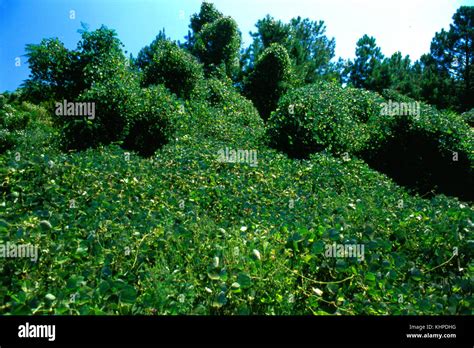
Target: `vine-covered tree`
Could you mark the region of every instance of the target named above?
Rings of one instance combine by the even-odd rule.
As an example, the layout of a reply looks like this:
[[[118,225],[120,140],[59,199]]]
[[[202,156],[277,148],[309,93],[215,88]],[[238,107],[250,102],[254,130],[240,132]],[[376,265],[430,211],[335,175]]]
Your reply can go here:
[[[145,87],[152,85],[164,84],[167,88],[181,98],[189,98],[200,80],[203,78],[202,66],[198,63],[197,59],[188,52],[180,47],[174,42],[167,40],[161,40],[155,45],[151,62],[146,67],[143,74],[142,85]]]
[[[200,12],[192,15],[191,18],[189,28],[192,30],[188,31],[187,42],[185,43],[185,47],[192,51],[196,41],[196,37],[200,32],[204,26],[204,25],[212,23],[219,19],[223,17],[223,14],[217,10],[214,4],[204,1],[201,5]]]
[[[195,44],[192,51],[204,65],[206,72],[209,74],[219,69],[223,70],[227,77],[232,77],[238,73],[239,65],[239,54],[241,43],[241,34],[235,21],[229,17],[222,17],[211,23],[206,24],[202,27],[201,31],[197,34]]]
[[[81,71],[82,77],[76,78],[79,82],[84,81],[81,90],[91,87],[94,82],[102,82],[117,75],[123,74],[126,69],[128,59],[125,55],[122,49],[123,45],[117,36],[115,30],[107,28],[106,26],[102,26],[94,31],[90,31],[86,30],[82,32],[82,37],[78,44],[78,68],[76,71]]]
[[[235,21],[230,17],[226,17],[211,3],[203,2],[199,13],[193,14],[191,18],[187,40],[183,47],[196,56],[203,65],[207,76],[216,75],[220,78],[234,77],[238,75],[241,40],[241,34]]]
[[[68,50],[60,40],[55,37],[50,39],[44,39],[38,44],[30,44],[26,46],[26,49],[30,71],[29,77],[23,85],[27,99],[34,102],[38,102],[49,99],[57,99],[64,98],[68,96],[67,92],[74,83],[73,76],[73,61],[76,59],[74,53]]]
[[[243,75],[249,74],[252,70],[259,57],[265,49],[276,43],[284,47],[287,51],[292,62],[293,68],[300,84],[311,83],[327,74],[332,74],[336,71],[330,61],[334,57],[335,43],[335,39],[329,39],[325,34],[326,28],[323,21],[311,21],[310,19],[294,18],[287,24],[268,15],[256,23],[257,32],[250,34],[253,38],[253,42],[245,51],[242,56],[241,64],[243,68]]]
[[[90,87],[93,83],[105,80],[116,74],[120,74],[125,68],[127,60],[122,50],[122,44],[118,38],[115,31],[104,26],[94,31],[88,31],[83,24],[83,30],[80,31],[81,37],[76,50],[68,50],[59,39],[44,39],[38,44],[27,45],[26,50],[31,74],[22,86],[28,99],[38,101],[54,99],[73,98],[77,96],[84,90]]]
[[[270,116],[271,112],[275,110],[279,99],[287,90],[291,81],[291,62],[288,54],[285,48],[281,45],[277,43],[272,43],[261,55],[255,65],[254,69],[244,81],[244,92],[247,97],[252,100],[255,106],[259,112],[262,118],[266,120]]]
[[[143,47],[139,52],[135,61],[135,65],[142,71],[152,62],[153,56],[157,49],[161,41],[167,40],[165,29],[162,29],[155,38],[150,45]]]
[[[458,101],[455,83],[447,70],[440,69],[435,60],[431,54],[423,54],[420,58],[414,65],[415,73],[418,78],[416,84],[419,89],[419,99],[423,100],[431,104],[436,106],[440,109],[446,109],[451,108],[455,105],[458,105]]]

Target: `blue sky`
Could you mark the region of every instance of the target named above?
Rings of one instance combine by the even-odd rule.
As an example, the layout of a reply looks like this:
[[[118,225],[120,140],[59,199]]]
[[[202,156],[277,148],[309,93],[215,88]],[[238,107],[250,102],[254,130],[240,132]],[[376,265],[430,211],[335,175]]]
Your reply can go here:
[[[77,33],[81,22],[87,23],[92,31],[103,24],[116,30],[127,51],[136,55],[141,48],[152,41],[160,29],[165,28],[167,35],[173,39],[182,41],[188,30],[189,16],[198,11],[202,0],[0,0],[0,91],[16,89],[28,76],[29,72],[24,55],[25,45],[29,43],[39,43],[42,38],[59,37],[68,48],[74,49],[81,36]],[[327,36],[336,38],[336,57],[353,58],[356,41],[365,34],[374,35],[385,56],[399,51],[415,60],[428,51],[431,40],[436,32],[443,28],[447,29],[457,8],[463,5],[474,5],[474,0],[268,0],[215,0],[214,3],[220,11],[236,20],[242,33],[245,47],[250,43],[249,31],[254,31],[255,22],[267,14],[285,21],[297,16],[308,17],[314,20],[324,20],[327,27]]]

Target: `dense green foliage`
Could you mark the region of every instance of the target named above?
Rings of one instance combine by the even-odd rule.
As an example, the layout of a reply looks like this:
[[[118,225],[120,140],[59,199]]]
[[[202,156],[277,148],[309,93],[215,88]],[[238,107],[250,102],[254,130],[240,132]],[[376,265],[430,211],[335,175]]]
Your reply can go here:
[[[69,51],[55,38],[28,47],[32,73],[21,92],[0,96],[0,244],[38,246],[38,260],[4,257],[0,263],[0,314],[128,314],[401,315],[471,314],[474,305],[472,295],[474,210],[472,204],[474,145],[471,111],[463,114],[439,110],[398,93],[410,93],[411,62],[397,53],[383,62],[373,39],[367,37],[360,42],[352,76],[362,88],[381,89],[380,93],[340,85],[337,70],[329,64],[335,44],[324,36],[324,23],[296,18],[287,25],[268,17],[258,23],[252,50],[246,54],[235,84],[240,37],[236,23],[205,1],[199,13],[192,16],[188,41],[181,47],[167,39],[164,30],[134,58],[126,59],[115,32],[104,27],[92,32],[84,30],[77,49]],[[95,117],[57,115],[54,103],[66,98],[72,102],[95,103]],[[327,255],[328,248],[335,244],[364,246],[363,255]],[[388,103],[404,103],[420,107],[416,113],[384,112]],[[42,107],[21,101],[26,99],[42,102]],[[421,75],[426,73],[425,67],[417,66]],[[387,76],[389,84],[380,83]]]
[[[123,76],[124,71],[128,62],[121,49],[122,44],[116,36],[115,31],[103,26],[92,32],[85,29],[81,30],[81,39],[76,50],[67,50],[59,39],[45,39],[38,45],[31,44],[26,47],[28,62],[31,71],[29,79],[24,82],[24,98],[37,103],[49,100],[56,101],[77,98],[79,94],[96,83],[102,82],[113,76],[119,75]]]
[[[207,24],[211,24],[219,19],[223,17],[223,14],[215,8],[214,4],[207,2],[202,2],[199,13],[193,14],[190,19],[190,23],[189,27],[192,32],[188,32],[187,43],[184,45],[190,50],[192,50],[194,46],[196,40],[196,36],[200,33],[203,27]]]
[[[63,136],[63,143],[66,149],[84,149],[90,147],[94,147],[100,144],[109,144],[112,142],[123,141],[128,132],[128,128],[131,117],[136,113],[135,105],[139,102],[139,90],[138,81],[129,75],[115,76],[101,83],[94,84],[92,88],[88,89],[79,96],[77,102],[94,103],[95,107],[95,115],[94,119],[87,117],[57,116],[58,123],[61,125]]]
[[[25,153],[20,161],[16,161],[11,150],[0,157],[2,172],[2,217],[0,229],[3,242],[35,244],[40,248],[39,261],[5,259],[0,266],[0,312],[16,314],[191,314],[468,314],[472,305],[469,274],[472,270],[472,248],[466,238],[474,217],[472,209],[454,200],[439,196],[429,200],[413,197],[359,160],[339,160],[327,155],[317,155],[306,161],[293,161],[269,149],[247,132],[234,133],[242,124],[232,127],[232,120],[224,121],[216,110],[196,107],[184,117],[188,127],[179,129],[176,139],[149,159],[131,156],[114,146],[64,155],[40,145]],[[217,162],[217,151],[232,138],[244,147],[258,150],[258,166],[253,168],[246,165]],[[324,257],[324,245],[335,243],[365,243],[365,260]],[[233,120],[247,116],[246,110],[235,110]],[[211,132],[207,125],[227,123]],[[457,256],[453,256],[453,247],[459,248]]]
[[[472,127],[474,127],[474,108],[469,111],[467,111],[461,114],[461,116],[464,120],[467,123]]]
[[[383,123],[379,122],[380,114],[380,106],[383,100],[372,93],[355,89],[343,88],[334,83],[319,82],[319,83],[291,90],[280,99],[277,110],[273,113],[268,123],[269,134],[273,145],[294,157],[306,158],[312,153],[327,150],[334,154],[341,154],[345,152],[357,153],[365,148],[369,142],[371,136],[382,136],[383,132],[377,128]]]
[[[400,184],[413,187],[422,194],[431,194],[435,192],[441,192],[468,200],[474,201],[474,192],[466,188],[474,187],[474,135],[471,129],[458,114],[450,112],[441,112],[426,104],[420,103],[419,115],[414,114],[406,115],[394,115],[390,123],[390,137],[385,137],[382,141],[378,140],[379,145],[363,153],[363,158],[376,169],[389,175]],[[415,104],[414,100],[404,96],[389,90],[382,93],[387,100],[403,103]]]
[[[9,149],[13,148],[18,137],[18,132],[25,128],[29,121],[25,114],[16,114],[14,109],[9,105],[4,105],[4,97],[0,95],[0,124],[1,128],[0,133],[0,153],[2,153]]]
[[[275,43],[265,50],[257,61],[253,70],[249,75],[244,82],[244,94],[253,101],[262,118],[267,119],[272,111],[275,110],[279,99],[286,91],[290,87],[291,75],[291,63],[286,49],[282,46]]]
[[[187,139],[215,139],[229,147],[251,149],[266,142],[264,122],[251,102],[240,95],[231,84],[231,80],[221,81],[217,79],[209,79],[204,82],[199,93],[200,99],[195,99],[185,104],[186,114],[177,120],[178,130],[177,137],[183,137]]]
[[[79,88],[81,92],[88,88],[93,87],[95,83],[100,83],[116,77],[124,78],[127,71],[127,67],[129,63],[122,50],[123,45],[117,37],[116,31],[103,27],[91,32],[85,29],[82,33],[82,37],[78,44],[78,53],[79,57],[78,64],[81,76],[76,76],[75,80],[76,84],[84,80],[84,85]]]
[[[239,52],[241,44],[241,35],[238,29],[237,23],[230,17],[224,17],[204,26],[196,37],[196,42],[192,51],[204,65],[208,73],[216,71],[221,66],[227,76],[232,77],[237,74],[239,67]]]
[[[28,45],[32,74],[27,86],[37,85],[46,91],[41,95],[36,94],[35,90],[26,89],[26,98],[29,99],[33,94],[48,105],[50,111],[56,113],[58,103],[63,103],[62,97],[69,102],[94,104],[95,115],[91,117],[85,116],[57,115],[54,121],[62,131],[62,144],[65,149],[84,149],[114,142],[126,142],[125,146],[144,155],[151,155],[157,148],[166,143],[170,135],[170,115],[176,110],[169,105],[177,106],[177,101],[159,86],[148,90],[141,90],[139,84],[139,77],[134,70],[129,67],[129,63],[121,49],[121,44],[113,30],[102,27],[92,32],[84,30],[76,51],[67,51],[58,40],[45,40],[39,45]],[[163,34],[154,41],[151,46],[155,51],[150,62],[147,58],[151,50],[146,50],[140,57],[141,67],[145,67],[142,81],[145,86],[163,84],[180,97],[189,98],[203,77],[202,68],[196,59],[173,43],[165,39]],[[7,144],[12,135],[2,132],[2,137]],[[147,131],[142,132],[138,129],[147,124]],[[49,54],[50,50],[56,50],[54,54]],[[64,75],[72,70],[73,74]],[[154,106],[155,102],[163,105]],[[76,58],[67,60],[68,56]],[[55,81],[63,81],[62,85]]]
[[[3,95],[0,94],[0,154],[17,146],[21,138],[25,137],[31,129],[33,129],[41,127],[41,121],[43,121],[46,113],[42,110],[33,105],[28,103],[24,103],[15,108],[6,102],[7,98]]]
[[[383,95],[385,99],[375,93],[351,88],[343,88],[335,84],[321,83],[292,90],[280,99],[277,111],[273,113],[268,124],[268,131],[273,145],[294,157],[307,158],[309,154],[324,150],[340,155],[346,152],[359,156],[367,161],[375,168],[390,175],[400,184],[409,186],[424,194],[429,193],[433,190],[473,200],[472,192],[465,188],[474,186],[473,177],[474,156],[473,158],[474,138],[469,127],[460,116],[454,113],[443,113],[423,103],[418,103],[391,90],[386,90]],[[382,108],[390,102],[403,103],[419,108],[408,114],[385,114]]]
[[[173,133],[174,118],[180,115],[181,105],[173,95],[162,85],[158,85],[143,90],[135,97],[136,109],[132,114],[130,109],[128,112],[132,115],[127,134],[124,140],[124,147],[135,151],[144,156],[150,156],[154,154],[156,150],[168,142]]]
[[[253,38],[253,42],[244,52],[241,61],[244,77],[251,72],[263,52],[273,44],[278,44],[284,47],[288,52],[294,73],[295,84],[303,84],[312,83],[321,79],[328,79],[337,78],[339,67],[330,61],[334,57],[335,43],[334,38],[330,39],[325,35],[326,27],[323,21],[313,21],[307,18],[303,19],[300,17],[292,18],[288,24],[282,22],[268,15],[256,23],[257,32],[251,34]]]
[[[43,39],[39,45],[27,45],[26,49],[28,57],[28,63],[31,71],[30,77],[24,84],[27,96],[30,101],[39,102],[48,99],[54,98],[58,99],[69,96],[71,89],[75,89],[73,85],[73,70],[72,65],[75,57],[64,45],[59,39]]]
[[[159,43],[162,41],[170,40],[166,36],[165,30],[160,31],[151,44],[144,47],[140,50],[136,59],[133,60],[138,69],[142,71],[151,64],[154,54],[157,52]]]
[[[145,69],[142,84],[146,86],[159,84],[163,84],[179,97],[184,98],[189,98],[196,87],[199,80],[203,78],[202,67],[194,57],[183,49],[179,48],[177,44],[166,40],[161,40],[155,45],[156,50],[150,63]]]

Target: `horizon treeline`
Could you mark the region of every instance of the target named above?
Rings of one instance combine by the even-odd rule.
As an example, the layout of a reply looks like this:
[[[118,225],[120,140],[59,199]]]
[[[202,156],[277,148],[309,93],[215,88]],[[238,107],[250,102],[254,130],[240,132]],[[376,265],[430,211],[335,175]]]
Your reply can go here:
[[[207,77],[229,78],[242,93],[251,99],[265,119],[274,106],[252,97],[252,89],[270,87],[269,94],[278,93],[278,89],[285,88],[285,84],[297,87],[323,80],[336,81],[343,85],[380,92],[386,89],[393,89],[400,93],[443,109],[459,112],[470,111],[474,106],[474,71],[472,67],[474,59],[473,37],[474,6],[462,6],[456,11],[449,29],[435,33],[430,51],[414,62],[399,51],[389,57],[384,55],[373,36],[365,35],[356,42],[355,60],[334,59],[336,39],[327,37],[325,21],[298,17],[285,23],[268,15],[255,23],[256,31],[250,33],[254,41],[246,48],[242,48],[241,33],[235,20],[223,14],[211,3],[203,2],[199,12],[191,16],[188,34],[183,42],[174,42],[166,36],[165,29],[159,32],[153,42],[141,49],[137,56],[127,58],[127,66],[142,76],[142,85],[151,85],[157,68],[154,59],[157,48],[167,46],[169,54],[173,46],[182,50],[181,54],[202,65],[202,72]],[[27,54],[31,74],[21,87],[26,100],[37,102],[59,97],[72,97],[85,88],[80,78],[89,62],[100,59],[96,54],[121,50],[122,45],[114,31],[104,26],[92,32],[83,24],[82,37],[76,50],[68,50],[59,39],[45,39],[39,44],[27,44]],[[275,86],[275,76],[267,76],[261,82],[254,76],[260,65],[273,64],[276,54],[287,56],[291,69],[286,76],[279,76],[278,86]],[[70,93],[59,90],[76,91]]]

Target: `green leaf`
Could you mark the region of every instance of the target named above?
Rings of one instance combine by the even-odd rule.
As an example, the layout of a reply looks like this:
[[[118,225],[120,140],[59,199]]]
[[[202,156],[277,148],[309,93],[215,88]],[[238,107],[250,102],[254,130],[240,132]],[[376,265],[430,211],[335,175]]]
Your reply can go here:
[[[313,254],[318,255],[322,253],[325,249],[325,244],[322,240],[316,241],[318,242],[313,243],[312,252]]]
[[[136,299],[137,295],[137,291],[136,290],[133,286],[127,285],[125,285],[121,290],[119,294],[120,300],[125,303],[134,303]]]
[[[375,274],[370,272],[368,272],[367,274],[366,272],[365,279],[370,282],[375,282],[376,278]]]
[[[245,273],[240,273],[237,278],[237,282],[239,283],[242,288],[248,288],[250,287],[252,283],[251,279],[249,275]]]

